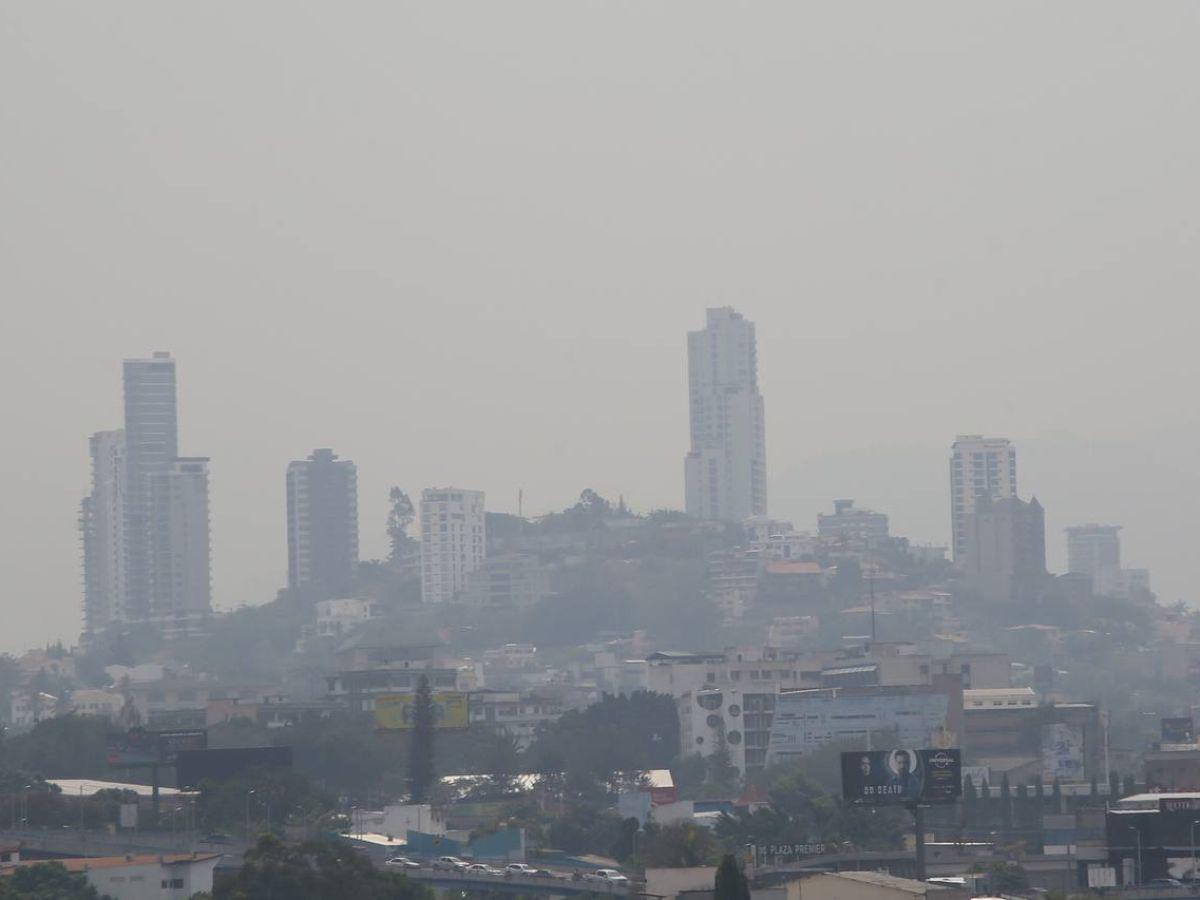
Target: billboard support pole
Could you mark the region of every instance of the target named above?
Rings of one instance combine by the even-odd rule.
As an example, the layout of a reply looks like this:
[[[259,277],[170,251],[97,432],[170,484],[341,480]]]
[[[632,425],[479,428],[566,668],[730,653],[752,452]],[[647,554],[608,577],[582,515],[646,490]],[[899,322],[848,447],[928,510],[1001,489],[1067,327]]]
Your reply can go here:
[[[927,876],[926,869],[925,829],[924,816],[924,807],[918,803],[912,803],[907,806],[914,819],[915,856],[917,875],[917,880],[924,882]]]

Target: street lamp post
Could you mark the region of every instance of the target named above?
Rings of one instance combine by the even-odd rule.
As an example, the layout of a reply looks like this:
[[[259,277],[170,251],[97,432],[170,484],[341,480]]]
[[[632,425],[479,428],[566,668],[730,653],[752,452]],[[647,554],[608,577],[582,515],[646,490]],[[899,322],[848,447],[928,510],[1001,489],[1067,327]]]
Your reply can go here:
[[[250,797],[255,794],[255,789],[250,789],[247,793],[246,797],[245,816],[245,832],[247,844],[249,844],[251,840],[250,823]]]
[[[1135,876],[1135,885],[1140,885],[1143,877],[1142,864],[1142,841],[1140,833],[1140,829],[1134,826],[1128,826],[1128,830],[1134,833],[1136,837],[1137,854]]]

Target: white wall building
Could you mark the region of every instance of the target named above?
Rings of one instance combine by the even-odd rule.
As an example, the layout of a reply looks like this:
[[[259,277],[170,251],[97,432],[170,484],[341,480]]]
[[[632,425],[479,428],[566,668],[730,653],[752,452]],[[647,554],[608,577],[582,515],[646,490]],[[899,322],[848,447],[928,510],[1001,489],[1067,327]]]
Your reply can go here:
[[[209,528],[209,478],[208,459],[203,457],[176,458],[166,470],[151,476],[154,531],[151,537],[151,590],[153,619],[162,625],[165,634],[184,634],[196,632],[211,613],[211,550]]]
[[[221,854],[177,854],[163,855],[153,854],[131,855],[114,857],[85,857],[56,860],[71,872],[84,874],[89,884],[103,896],[111,897],[115,900],[184,900],[198,893],[211,893],[213,886],[213,875]],[[22,866],[42,865],[46,861],[24,861],[16,864]]]
[[[690,448],[685,460],[685,501],[688,514],[706,519],[741,521],[749,517],[766,515],[767,507],[764,405],[758,389],[755,326],[730,307],[707,309],[706,329],[688,333]]]
[[[486,530],[483,492],[453,488],[427,488],[422,493],[420,505],[422,600],[427,603],[453,602],[468,586],[471,574],[481,567],[486,557]]]
[[[987,437],[976,435],[959,435],[952,446],[952,456],[950,461],[952,514],[952,541],[953,559],[960,564],[968,544],[968,524],[980,501],[1015,498],[1017,494],[1016,451],[1008,439]]]

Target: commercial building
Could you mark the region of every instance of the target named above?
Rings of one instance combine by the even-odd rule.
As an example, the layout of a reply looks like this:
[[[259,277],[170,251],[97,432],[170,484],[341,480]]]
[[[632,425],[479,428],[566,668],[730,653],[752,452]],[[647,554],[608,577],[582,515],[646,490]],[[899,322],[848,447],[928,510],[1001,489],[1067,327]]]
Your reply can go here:
[[[830,514],[818,514],[818,535],[824,538],[837,538],[855,540],[870,546],[879,541],[888,537],[889,527],[887,515],[862,508],[855,508],[853,499],[836,499],[834,503],[834,512]]]
[[[356,465],[351,461],[339,459],[330,448],[314,449],[306,460],[295,460],[288,464],[286,477],[287,495],[288,589],[307,592],[318,600],[348,595],[352,590],[355,572],[359,559],[359,548]]]
[[[1008,439],[986,437],[979,435],[959,435],[953,444],[950,463],[951,493],[952,548],[954,561],[958,563],[967,546],[969,518],[982,501],[1007,499],[1017,496],[1016,450]]]
[[[1099,712],[1095,705],[1084,703],[1038,704],[1032,689],[975,689],[964,692],[964,735],[962,744],[968,765],[989,767],[996,782],[1006,773],[1013,784],[1028,783],[1039,777],[1046,783],[1080,783],[1101,772],[1103,741]]]
[[[427,488],[422,493],[420,505],[422,598],[425,603],[440,603],[454,601],[468,587],[470,576],[483,565],[486,555],[486,528],[483,492],[453,488]]]
[[[766,758],[767,763],[784,762],[791,758],[806,755],[827,745],[853,742],[868,746],[885,735],[908,747],[960,747],[963,725],[963,691],[959,677],[952,675],[932,675],[927,683],[899,686],[864,686],[785,691],[776,699]]]
[[[1047,580],[1045,546],[1044,511],[1036,497],[1027,502],[1013,496],[1000,500],[982,499],[965,521],[965,543],[958,549],[956,557],[966,585],[984,601],[990,603],[1027,602],[1035,597]]]
[[[125,595],[125,543],[124,539],[125,437],[123,430],[97,432],[89,439],[92,475],[91,490],[81,503],[80,526],[83,547],[85,632],[92,633],[102,631],[115,619],[123,618],[122,607]]]
[[[757,383],[757,358],[755,326],[730,307],[707,309],[705,329],[688,333],[690,448],[685,460],[685,504],[687,513],[698,518],[739,522],[751,516],[766,516],[767,502],[764,407]]]

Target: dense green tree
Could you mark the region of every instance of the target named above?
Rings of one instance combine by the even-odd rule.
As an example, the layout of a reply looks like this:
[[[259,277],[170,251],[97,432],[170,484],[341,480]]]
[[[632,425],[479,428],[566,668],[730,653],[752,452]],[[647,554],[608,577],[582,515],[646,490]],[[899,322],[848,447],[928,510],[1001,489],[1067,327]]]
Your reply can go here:
[[[677,711],[672,697],[639,690],[630,695],[606,695],[598,702],[582,710],[568,711],[559,719],[540,728],[526,756],[530,767],[536,772],[563,772],[572,784],[589,782],[610,783],[617,773],[636,773],[647,769],[668,768],[678,754],[679,744]]]
[[[400,562],[404,557],[412,540],[407,532],[415,517],[414,505],[408,495],[401,488],[394,486],[389,491],[389,512],[387,520],[386,529],[390,544],[389,561],[394,564]]]
[[[106,720],[96,717],[70,714],[40,721],[28,733],[9,738],[5,744],[5,766],[28,771],[47,778],[102,778],[108,775],[106,748],[109,726]]]
[[[713,900],[750,900],[750,891],[749,884],[736,859],[732,854],[726,854],[722,858],[717,870],[715,878]]]
[[[236,875],[215,885],[214,900],[341,900],[350,897],[360,900],[432,900],[433,895],[426,886],[408,880],[402,875],[376,869],[370,862],[345,843],[328,841],[288,845],[271,836],[264,836],[245,855],[244,864]]]
[[[435,723],[431,690],[428,676],[420,675],[414,703],[413,724],[409,762],[409,794],[412,803],[426,803],[434,783]]]
[[[336,820],[336,798],[318,788],[311,779],[300,772],[274,769],[260,769],[236,778],[219,781],[201,782],[196,810],[197,822],[206,830],[240,833],[245,829],[248,817],[252,831],[264,831],[268,817],[274,827],[291,824],[319,827],[332,825]]]
[[[719,845],[712,832],[708,828],[684,821],[660,826],[649,822],[645,828],[639,854],[641,860],[648,866],[676,868],[710,865],[716,860],[719,850]]]
[[[86,876],[81,873],[71,873],[61,863],[49,862],[38,865],[17,867],[8,877],[0,877],[0,900],[101,900],[101,894],[87,882]]]

